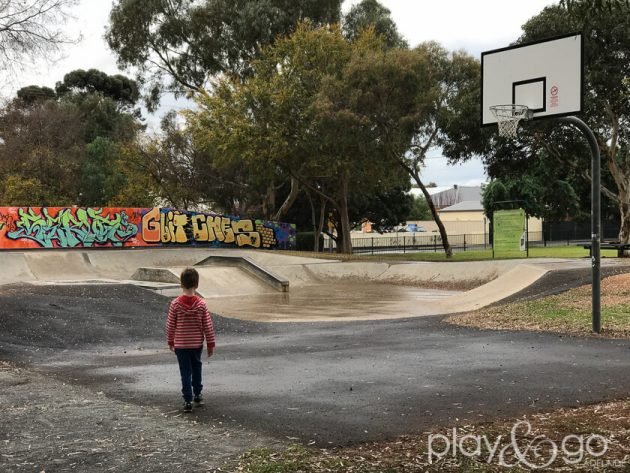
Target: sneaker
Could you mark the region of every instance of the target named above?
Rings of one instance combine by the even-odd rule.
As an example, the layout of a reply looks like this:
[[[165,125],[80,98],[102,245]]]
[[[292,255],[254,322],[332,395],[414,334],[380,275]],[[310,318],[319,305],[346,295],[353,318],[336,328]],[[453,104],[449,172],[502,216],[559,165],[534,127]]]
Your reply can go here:
[[[196,404],[201,405],[204,403],[202,394],[197,394],[199,395],[195,395],[193,401]]]
[[[186,413],[192,412],[192,403],[190,402],[184,402],[183,411]]]

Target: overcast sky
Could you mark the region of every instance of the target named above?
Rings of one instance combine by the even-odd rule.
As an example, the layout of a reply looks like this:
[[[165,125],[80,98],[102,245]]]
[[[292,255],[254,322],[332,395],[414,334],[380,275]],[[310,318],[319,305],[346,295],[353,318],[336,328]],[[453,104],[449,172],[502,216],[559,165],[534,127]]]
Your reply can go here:
[[[427,40],[436,40],[449,49],[463,49],[478,58],[482,51],[506,46],[520,36],[520,26],[546,6],[557,2],[546,0],[433,0],[429,1],[413,0],[379,0],[390,10],[399,30],[412,46]],[[119,72],[114,56],[108,48],[103,38],[112,2],[108,0],[81,0],[79,5],[73,11],[75,19],[68,22],[67,29],[70,36],[82,38],[78,44],[66,47],[61,58],[51,63],[43,61],[32,64],[15,78],[0,88],[3,97],[11,96],[21,87],[33,84],[52,87],[69,71],[80,68],[84,69],[95,68],[111,74]],[[435,182],[441,186],[477,184],[485,180],[483,166],[478,159],[460,166],[447,166],[444,159],[439,158],[440,153],[436,150],[428,161],[422,176],[425,182]],[[149,118],[149,124],[156,126],[161,115],[171,108],[181,109],[183,105],[167,99],[155,116]],[[361,0],[346,0],[343,7],[344,12]]]

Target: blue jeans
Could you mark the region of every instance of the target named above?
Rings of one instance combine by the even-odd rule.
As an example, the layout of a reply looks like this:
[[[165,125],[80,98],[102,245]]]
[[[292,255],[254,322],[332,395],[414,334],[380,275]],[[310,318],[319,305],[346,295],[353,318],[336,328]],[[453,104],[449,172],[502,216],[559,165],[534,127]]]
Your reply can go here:
[[[175,349],[180,371],[182,386],[182,394],[185,402],[192,402],[193,398],[193,393],[197,395],[201,394],[202,388],[202,365],[201,357],[203,350],[203,346],[198,348],[177,348]]]

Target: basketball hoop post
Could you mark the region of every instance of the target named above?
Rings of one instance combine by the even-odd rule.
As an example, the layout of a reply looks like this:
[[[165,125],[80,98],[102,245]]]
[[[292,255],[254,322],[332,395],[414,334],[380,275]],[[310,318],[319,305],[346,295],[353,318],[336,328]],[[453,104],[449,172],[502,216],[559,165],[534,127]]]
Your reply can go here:
[[[592,176],[591,227],[592,298],[592,328],[595,333],[601,333],[601,279],[600,266],[601,262],[600,247],[600,233],[601,229],[600,214],[601,190],[600,177],[601,173],[600,166],[600,153],[596,138],[592,130],[580,119],[573,116],[558,118],[561,122],[573,125],[581,131],[587,139],[591,148],[592,158],[591,168]]]

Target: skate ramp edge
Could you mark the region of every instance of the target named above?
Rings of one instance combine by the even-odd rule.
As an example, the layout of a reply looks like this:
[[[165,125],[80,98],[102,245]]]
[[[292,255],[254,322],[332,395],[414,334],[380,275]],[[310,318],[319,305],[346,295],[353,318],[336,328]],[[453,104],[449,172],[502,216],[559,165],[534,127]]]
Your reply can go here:
[[[37,280],[35,276],[31,271],[23,254],[19,253],[4,253],[0,255],[0,261],[2,261],[0,275],[0,284],[8,284],[18,282],[24,282]]]
[[[170,269],[165,268],[141,267],[137,269],[135,273],[131,277],[132,280],[139,281],[144,281],[179,284],[180,282],[180,276]]]
[[[62,281],[93,280],[101,277],[92,265],[87,254],[83,252],[25,252],[23,257],[31,272],[36,279],[42,281]]]
[[[497,278],[483,285],[460,294],[449,297],[442,301],[436,303],[436,305],[441,306],[439,312],[445,314],[450,313],[467,312],[479,309],[500,301],[528,287],[549,272],[549,269],[539,265],[520,264]]]
[[[289,280],[280,276],[256,262],[250,258],[245,256],[219,255],[212,255],[195,264],[195,266],[226,266],[237,267],[277,290],[281,292],[289,292]]]

